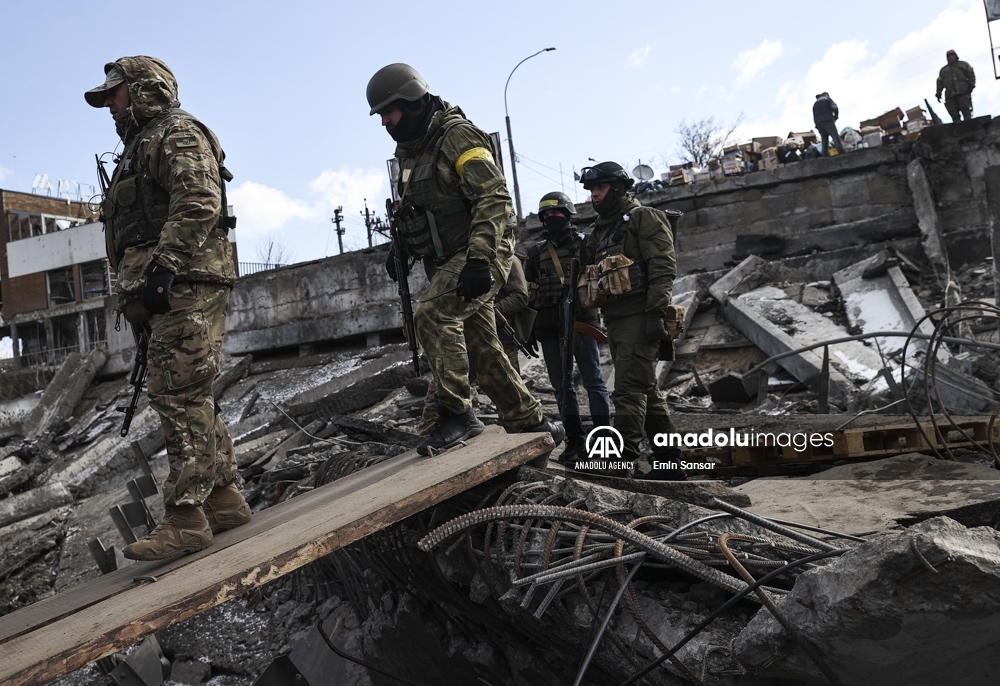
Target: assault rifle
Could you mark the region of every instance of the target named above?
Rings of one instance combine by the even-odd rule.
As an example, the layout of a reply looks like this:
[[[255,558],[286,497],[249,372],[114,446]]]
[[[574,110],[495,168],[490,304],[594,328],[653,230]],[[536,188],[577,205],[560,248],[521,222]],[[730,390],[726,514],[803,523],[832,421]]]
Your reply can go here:
[[[144,323],[133,324],[133,333],[136,344],[136,351],[129,384],[134,387],[130,404],[126,407],[120,407],[117,409],[125,414],[120,434],[123,437],[127,436],[147,374],[148,366],[148,348],[149,332]]]
[[[408,262],[403,244],[399,238],[396,217],[396,209],[392,200],[387,198],[386,206],[398,288],[401,304],[401,310],[403,317],[403,328],[412,356],[414,371],[417,376],[421,375],[419,359],[419,345],[415,331],[414,316],[408,282]]]
[[[500,326],[500,330],[510,338],[517,346],[519,350],[527,356],[537,358],[538,354],[528,347],[524,341],[520,340],[512,326],[500,311],[494,308],[494,312],[496,323]]]
[[[579,261],[573,257],[570,262],[565,289],[565,296],[560,305],[561,342],[562,350],[561,363],[564,399],[573,387],[573,373],[575,342],[575,314],[576,286],[579,276]]]

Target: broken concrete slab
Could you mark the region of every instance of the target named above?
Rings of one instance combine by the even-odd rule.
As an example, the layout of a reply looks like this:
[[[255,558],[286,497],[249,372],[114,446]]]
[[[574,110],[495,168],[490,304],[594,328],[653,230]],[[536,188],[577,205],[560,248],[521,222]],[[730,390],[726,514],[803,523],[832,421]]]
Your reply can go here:
[[[0,528],[12,523],[72,502],[73,498],[66,486],[59,482],[55,482],[0,500]]]
[[[77,353],[71,353],[64,362],[50,384],[46,388],[37,405],[22,422],[22,433],[29,438],[33,438],[55,427],[70,416],[85,391],[98,371],[108,359],[104,349],[96,348],[84,355]]]
[[[940,286],[945,294],[945,303],[948,307],[958,305],[962,300],[960,288],[953,276],[940,219],[937,213],[934,197],[925,171],[920,159],[912,159],[907,166],[907,178],[919,227],[922,235],[922,244],[924,253],[931,264]]]
[[[983,464],[963,464],[916,453],[912,453],[863,463],[838,466],[815,475],[801,478],[759,478],[735,487],[734,491],[748,496],[754,504],[746,509],[762,516],[787,520],[856,535],[897,527],[899,521],[917,517],[923,518],[969,505],[1000,502],[1000,472]]]
[[[872,278],[864,278],[864,273],[879,261],[887,258],[887,253],[883,251],[878,254],[834,273],[834,282],[842,296],[848,321],[865,333],[881,331],[897,331],[910,334],[926,313],[899,267],[890,265],[882,275]],[[902,349],[906,339],[902,337],[879,337],[874,339],[884,354],[888,355]],[[914,354],[927,349],[926,341],[916,339],[910,342],[908,349]],[[934,325],[925,318],[917,331],[927,335],[933,335]],[[945,361],[949,355],[947,350],[942,347],[939,359]],[[906,363],[913,364],[913,360],[908,359]]]
[[[725,318],[769,355],[776,355],[824,341],[848,336],[847,331],[830,320],[789,298],[786,292],[773,286],[762,286],[764,260],[752,255],[709,288]],[[878,376],[883,363],[876,353],[856,341],[830,345],[830,397],[849,400],[855,393],[857,387],[870,382]],[[822,371],[822,349],[818,348],[782,358],[778,363],[800,381],[814,383]]]
[[[929,520],[902,532],[885,534],[844,554],[829,564],[800,574],[787,597],[777,602],[777,607],[802,637],[813,644],[842,683],[893,686],[955,683],[956,677],[965,685],[993,685],[1000,670],[1000,651],[995,650],[1000,627],[1000,531],[985,527],[969,529],[943,516]],[[743,666],[766,677],[798,679],[811,684],[828,682],[766,609],[759,611],[732,645],[736,657]]]

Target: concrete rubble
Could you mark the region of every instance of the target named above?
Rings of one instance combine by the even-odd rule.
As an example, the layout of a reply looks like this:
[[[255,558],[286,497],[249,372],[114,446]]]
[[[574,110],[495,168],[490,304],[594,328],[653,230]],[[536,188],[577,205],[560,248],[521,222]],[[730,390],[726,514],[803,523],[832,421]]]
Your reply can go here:
[[[835,436],[833,451],[720,451],[715,446],[686,447],[682,455],[716,465],[680,483],[580,474],[550,461],[546,468],[523,467],[156,635],[174,667],[167,684],[250,685],[279,656],[311,684],[391,684],[398,675],[418,683],[571,684],[606,615],[611,617],[582,683],[619,684],[689,637],[641,683],[765,684],[841,683],[944,683],[953,672],[976,684],[995,674],[1000,558],[1000,473],[990,417],[1000,392],[992,265],[981,263],[984,225],[982,170],[970,161],[996,162],[979,150],[1000,148],[1000,127],[977,120],[961,127],[924,127],[919,144],[886,146],[705,184],[661,187],[642,196],[643,202],[685,210],[677,237],[684,273],[674,284],[675,301],[686,306],[685,334],[656,372],[680,433],[795,432]],[[414,447],[429,375],[416,379],[400,333],[395,286],[384,274],[385,246],[244,277],[234,289],[223,369],[214,390],[234,442],[245,495],[256,513]],[[125,483],[141,475],[140,452],[159,483],[167,469],[159,420],[142,397],[127,440],[118,437],[131,354],[127,331],[101,349],[42,372],[0,373],[0,615],[9,613],[101,575],[90,545],[95,541],[120,566],[123,541],[108,511],[133,499]],[[784,569],[766,585],[784,624],[752,593],[708,621],[747,582],[726,553],[755,578]],[[522,357],[522,376],[550,419],[558,414],[543,362]],[[64,686],[108,682],[93,664],[56,682]],[[499,419],[487,396],[475,393],[474,409],[489,424]],[[982,302],[951,317],[942,308],[963,298]],[[611,608],[626,575],[642,560],[626,594]],[[886,335],[828,343],[878,332],[912,332],[917,339]],[[615,384],[606,345],[601,358],[609,388]],[[783,567],[822,550],[830,555],[801,566]],[[155,519],[163,513],[158,494],[145,499]],[[417,294],[424,283],[418,269],[410,286]],[[785,627],[814,648],[805,653]]]

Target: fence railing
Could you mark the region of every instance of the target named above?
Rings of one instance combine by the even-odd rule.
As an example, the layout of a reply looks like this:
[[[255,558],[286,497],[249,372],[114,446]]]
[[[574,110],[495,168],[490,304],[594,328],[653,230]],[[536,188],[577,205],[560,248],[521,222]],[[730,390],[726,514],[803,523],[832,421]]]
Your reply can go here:
[[[286,266],[288,265],[273,263],[265,263],[243,262],[238,262],[238,268],[239,276],[245,276],[263,271],[270,270]]]

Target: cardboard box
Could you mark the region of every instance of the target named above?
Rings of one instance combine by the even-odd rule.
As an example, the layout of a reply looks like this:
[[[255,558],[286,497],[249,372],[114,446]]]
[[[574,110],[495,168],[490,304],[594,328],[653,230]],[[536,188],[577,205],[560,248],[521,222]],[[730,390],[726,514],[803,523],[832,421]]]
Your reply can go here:
[[[682,185],[691,183],[693,179],[693,175],[689,168],[682,166],[682,168],[671,171],[669,175],[669,180],[671,185]]]
[[[918,132],[929,124],[926,120],[918,119],[916,120],[911,120],[906,122],[906,133],[914,133]]]
[[[781,137],[775,136],[769,136],[767,137],[756,137],[752,139],[752,141],[755,147],[755,152],[761,152],[768,148],[776,147],[782,144],[783,140]]]
[[[727,147],[723,149],[723,155],[728,155],[728,154],[740,151],[740,145],[733,145]]]
[[[760,161],[757,166],[758,170],[763,171],[776,169],[780,166],[780,162],[778,160],[776,156],[770,158],[766,157],[762,157]]]
[[[906,111],[906,117],[908,121],[913,121],[922,120],[926,121],[926,117],[924,112],[921,107],[917,106]]]
[[[709,171],[698,171],[693,174],[693,182],[697,183],[700,182],[711,181],[711,176]]]

